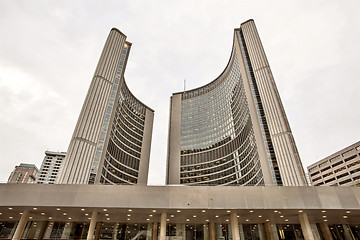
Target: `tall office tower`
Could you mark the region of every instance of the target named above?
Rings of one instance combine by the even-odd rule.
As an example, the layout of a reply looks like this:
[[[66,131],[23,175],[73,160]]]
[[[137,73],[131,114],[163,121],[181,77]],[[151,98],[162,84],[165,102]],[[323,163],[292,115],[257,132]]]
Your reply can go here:
[[[240,28],[234,30],[234,38],[231,56],[226,68],[215,80],[204,86],[191,90],[172,94],[171,100],[167,163],[167,184],[206,185],[274,185],[297,186],[307,185],[305,175],[288,121],[256,28],[253,19],[241,24]]]
[[[41,184],[52,184],[56,183],[61,167],[66,155],[66,152],[59,152],[45,151],[45,155],[44,159],[40,168],[39,175],[36,181],[36,183]]]
[[[154,111],[138,100],[129,90],[124,79],[124,73],[131,45],[126,39],[125,35],[116,29],[111,29],[103,50],[74,131],[59,178],[58,183],[67,184],[146,184],[147,180]]]
[[[311,185],[316,186],[336,186],[340,185],[349,186],[360,186],[360,141],[359,141],[321,160],[314,163],[307,167],[311,181]]]
[[[8,183],[35,183],[39,170],[37,168],[34,164],[29,164],[21,163],[20,165],[15,167],[15,168],[11,173],[8,180]]]

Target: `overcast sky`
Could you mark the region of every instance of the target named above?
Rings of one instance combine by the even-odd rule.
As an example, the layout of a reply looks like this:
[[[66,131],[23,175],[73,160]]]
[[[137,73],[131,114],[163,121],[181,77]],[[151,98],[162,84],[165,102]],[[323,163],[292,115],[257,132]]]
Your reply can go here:
[[[0,0],[0,182],[6,182],[15,165],[22,163],[34,163],[39,169],[44,156],[44,150],[66,151],[99,57],[110,29],[114,26],[127,35],[127,40],[133,44],[125,73],[125,78],[132,93],[155,111],[149,178],[149,184],[164,185],[168,120],[169,116],[169,99],[173,92],[182,91],[184,78],[188,89],[199,87],[213,80],[223,71],[230,57],[234,29],[247,19],[254,19],[261,38],[301,156],[304,167],[333,153],[359,140],[360,98],[360,13],[360,0],[293,1],[289,0],[279,1],[192,1],[139,1],[135,0],[123,1],[34,1]]]

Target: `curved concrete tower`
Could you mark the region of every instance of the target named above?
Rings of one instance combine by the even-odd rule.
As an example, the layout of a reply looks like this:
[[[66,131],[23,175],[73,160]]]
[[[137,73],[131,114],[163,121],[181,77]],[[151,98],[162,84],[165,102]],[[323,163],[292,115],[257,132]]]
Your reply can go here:
[[[307,185],[305,175],[288,121],[253,19],[241,24],[239,29],[234,29],[234,40],[231,56],[227,66],[220,76],[205,86],[184,92],[174,93],[171,99],[167,162],[167,184],[204,185],[275,185],[298,186]]]
[[[126,39],[125,35],[116,29],[112,29],[107,39],[76,125],[59,178],[58,183],[67,184],[146,184],[147,180],[151,141],[154,111],[138,100],[129,90],[124,79],[124,73],[131,45]]]

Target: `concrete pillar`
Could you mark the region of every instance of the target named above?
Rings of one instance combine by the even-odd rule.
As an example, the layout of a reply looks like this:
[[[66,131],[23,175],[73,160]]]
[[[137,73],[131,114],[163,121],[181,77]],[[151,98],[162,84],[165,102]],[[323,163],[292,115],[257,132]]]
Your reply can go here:
[[[265,230],[264,229],[264,225],[260,223],[258,225],[257,223],[259,235],[260,240],[266,240]]]
[[[305,240],[315,240],[310,224],[307,214],[303,212],[302,212],[300,213],[299,214],[299,219],[301,227]]]
[[[355,239],[352,234],[350,229],[349,225],[345,224],[342,224],[342,226],[344,230],[345,239],[347,240],[351,240]]]
[[[321,222],[323,223],[319,223],[320,228],[322,235],[324,238],[324,240],[333,240],[332,235],[329,228],[327,223],[325,222]]]
[[[102,223],[103,222],[97,222],[96,226],[95,235],[95,240],[99,240],[100,236],[101,229]],[[114,228],[113,230],[113,235],[114,233]]]
[[[28,210],[24,210],[21,217],[19,222],[17,226],[14,234],[12,240],[20,240],[20,239],[22,236],[24,230],[26,226],[30,213]]]
[[[185,228],[185,224],[177,223],[176,226],[176,235],[177,239],[185,239],[185,232],[186,232]]]
[[[94,233],[96,225],[97,220],[98,212],[94,211],[93,210],[91,218],[88,232],[87,236],[87,240],[93,240],[94,236]]]
[[[231,213],[230,216],[231,225],[232,239],[235,240],[240,240],[240,238],[238,222],[237,214],[235,213]]]
[[[214,222],[210,222],[209,225],[209,240],[216,240],[215,224]]]
[[[166,240],[166,231],[167,217],[166,213],[162,213],[161,215],[160,228],[160,236],[159,240]]]
[[[264,226],[265,228],[266,239],[269,240],[279,240],[277,232],[276,225],[274,224],[269,223],[271,222],[265,222]]]
[[[157,239],[158,231],[158,222],[153,222],[152,233],[152,240],[156,240]]]
[[[41,228],[39,234],[37,238],[37,240],[42,240],[44,237],[45,232],[47,228],[49,222],[47,221],[43,221],[45,222],[42,222]]]

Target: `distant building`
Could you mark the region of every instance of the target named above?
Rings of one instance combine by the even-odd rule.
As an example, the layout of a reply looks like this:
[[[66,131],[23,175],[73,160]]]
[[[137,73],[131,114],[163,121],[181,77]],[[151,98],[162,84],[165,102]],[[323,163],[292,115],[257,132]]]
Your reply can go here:
[[[45,156],[41,166],[39,176],[37,180],[37,183],[42,184],[54,184],[56,181],[58,177],[59,172],[66,155],[66,152],[59,152],[45,151]]]
[[[37,167],[33,164],[29,164],[21,163],[20,165],[15,167],[15,168],[12,172],[8,180],[8,183],[35,183],[37,176],[37,175],[39,171]]]
[[[309,174],[310,179],[313,186],[319,186],[323,185],[330,186],[336,186],[340,185],[351,186],[360,186],[360,141],[335,153],[307,167]]]

